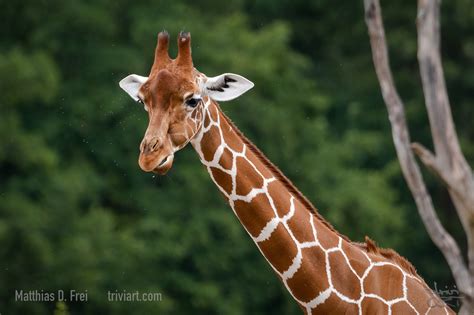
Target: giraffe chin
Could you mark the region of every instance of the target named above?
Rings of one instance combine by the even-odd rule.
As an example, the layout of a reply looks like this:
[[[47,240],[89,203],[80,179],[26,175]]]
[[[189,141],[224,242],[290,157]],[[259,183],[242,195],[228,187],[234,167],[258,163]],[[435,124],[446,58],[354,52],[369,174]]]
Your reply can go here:
[[[150,159],[150,157],[141,155],[139,159],[139,165],[142,170],[146,172],[152,172],[160,175],[164,175],[171,169],[173,162],[174,158],[174,154],[170,154],[163,157],[156,158]]]

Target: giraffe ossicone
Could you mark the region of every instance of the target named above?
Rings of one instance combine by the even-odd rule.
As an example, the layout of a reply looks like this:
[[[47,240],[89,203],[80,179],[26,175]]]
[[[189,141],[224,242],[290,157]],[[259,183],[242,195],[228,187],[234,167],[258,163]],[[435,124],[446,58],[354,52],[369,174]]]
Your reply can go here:
[[[239,220],[288,291],[306,314],[453,314],[452,310],[436,295],[418,275],[411,264],[392,250],[378,248],[370,239],[363,243],[355,243],[333,229],[331,225],[320,216],[315,208],[283,174],[239,130],[221,110],[217,102],[234,99],[253,87],[253,83],[241,76],[229,72],[210,79],[194,68],[191,55],[191,37],[189,33],[181,33],[178,38],[178,56],[173,61],[168,54],[169,35],[163,31],[158,37],[154,63],[148,76],[129,75],[120,82],[120,86],[136,101],[143,103],[149,117],[149,123],[140,147],[139,165],[143,170],[164,174],[171,168],[175,153],[189,143],[193,146],[217,187],[226,199]]]

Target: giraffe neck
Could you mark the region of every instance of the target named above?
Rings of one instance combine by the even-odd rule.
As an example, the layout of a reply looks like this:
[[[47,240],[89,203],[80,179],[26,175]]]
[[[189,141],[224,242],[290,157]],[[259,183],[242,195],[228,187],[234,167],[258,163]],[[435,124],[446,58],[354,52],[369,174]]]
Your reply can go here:
[[[417,295],[422,295],[426,300],[424,305],[428,307],[427,301],[436,298],[419,277],[402,268],[374,250],[372,253],[361,245],[354,244],[338,233],[311,209],[312,205],[291,184],[230,121],[221,111],[218,105],[209,99],[205,99],[204,118],[202,128],[191,142],[214,182],[229,203],[234,212],[263,255],[282,281],[292,296],[307,314],[346,312],[360,314],[364,311],[389,311],[417,308],[408,298],[408,288],[413,287]],[[384,283],[388,275],[396,275],[394,288],[387,289]]]

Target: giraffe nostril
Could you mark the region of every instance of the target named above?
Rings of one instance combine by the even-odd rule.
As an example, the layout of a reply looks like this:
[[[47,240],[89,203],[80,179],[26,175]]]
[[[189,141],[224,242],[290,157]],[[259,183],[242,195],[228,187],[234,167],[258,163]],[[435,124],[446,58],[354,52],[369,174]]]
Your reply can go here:
[[[153,145],[151,149],[152,151],[156,150],[159,146],[159,142],[160,143],[158,139],[156,139],[155,141],[154,139]]]
[[[144,139],[141,144],[140,147],[140,151],[143,153],[147,154],[151,152],[159,150],[162,146],[162,143],[159,138],[153,138],[149,139]]]

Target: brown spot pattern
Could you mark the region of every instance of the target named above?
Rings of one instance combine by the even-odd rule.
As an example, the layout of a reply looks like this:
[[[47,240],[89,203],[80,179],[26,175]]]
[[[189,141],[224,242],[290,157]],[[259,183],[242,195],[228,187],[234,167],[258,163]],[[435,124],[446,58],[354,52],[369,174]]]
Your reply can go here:
[[[388,312],[388,305],[379,300],[375,298],[366,297],[361,301],[362,314],[387,314]]]
[[[221,124],[221,129],[223,136],[224,139],[226,139],[226,144],[233,150],[237,152],[242,152],[244,144],[243,143],[240,139],[232,130],[230,125],[226,123],[222,123],[224,124]],[[221,122],[225,119],[221,118]]]
[[[244,157],[237,157],[236,160],[237,173],[238,179],[236,185],[236,193],[239,195],[244,196],[248,194],[253,188],[262,188],[263,184],[263,179]]]
[[[316,231],[317,229],[318,235],[318,239],[322,247],[326,249],[337,247],[339,242],[339,236],[334,233],[331,233],[327,227],[319,221],[315,220],[314,220]]]
[[[362,277],[364,273],[367,269],[369,267],[370,263],[367,258],[361,251],[361,250],[357,248],[356,249],[354,245],[348,243],[347,241],[343,241],[342,244],[342,249],[348,258],[350,263],[350,264],[359,277]]]
[[[272,172],[266,167],[264,165],[261,160],[259,160],[251,150],[246,150],[245,156],[250,162],[256,166],[265,178],[270,178],[274,176]]]
[[[218,120],[218,118],[219,114],[217,109],[216,106],[210,106],[209,108],[209,112],[211,119],[215,122],[219,121]]]
[[[232,177],[228,174],[224,172],[217,168],[211,167],[211,172],[214,179],[221,188],[229,195],[232,191]]]
[[[207,129],[211,122],[209,116],[210,115],[205,115],[203,126],[203,127]]]
[[[356,275],[351,271],[348,265],[341,252],[336,251],[328,254],[329,260],[329,264],[331,269],[332,281],[334,288],[339,292],[345,296],[354,300],[359,299],[361,294],[360,282]],[[333,275],[344,275],[344,277],[338,277]]]
[[[303,208],[299,202],[294,202],[298,204],[295,207],[295,212],[293,216],[287,221],[287,223],[294,236],[299,243],[310,242],[314,242],[314,237],[312,232],[310,220],[311,218],[307,210]]]
[[[267,188],[270,196],[272,196],[273,202],[277,211],[279,217],[282,217],[287,214],[290,210],[290,201],[291,197],[290,193],[286,190],[281,182],[277,181],[274,181],[269,183]]]
[[[392,314],[414,315],[416,315],[416,312],[409,306],[407,302],[403,301],[395,304],[391,306]]]
[[[304,302],[308,302],[316,297],[320,291],[323,291],[329,287],[329,283],[325,272],[326,268],[325,261],[325,254],[318,248],[306,248],[302,250],[302,262],[300,267],[294,275],[286,282],[290,288],[293,295],[298,299]]]
[[[217,149],[221,143],[221,139],[220,138],[218,128],[214,126],[210,128],[210,130],[206,133],[205,133],[203,137],[202,142],[206,143],[206,146],[202,148],[203,152],[202,151],[204,158],[207,162],[212,161],[212,160]]]
[[[274,217],[272,212],[258,211],[263,207],[270,207],[268,197],[264,194],[259,194],[249,202],[238,200],[234,202],[234,209],[238,217],[242,223],[253,237],[257,237],[270,220]]]
[[[269,239],[258,244],[261,250],[264,255],[271,263],[275,269],[281,273],[288,269],[297,253],[297,249],[296,244],[294,244],[288,232],[281,223],[279,224]]]
[[[231,151],[226,147],[223,152],[223,153],[220,158],[219,163],[224,169],[230,170],[232,169],[233,157]]]
[[[384,265],[382,266],[377,266],[373,267],[367,276],[364,280],[364,288],[366,293],[371,293],[376,295],[386,300],[386,301],[395,299],[403,297],[403,275],[401,271],[397,268],[391,265]]]
[[[438,305],[438,300],[427,294],[423,294],[421,295],[418,293],[420,285],[420,282],[416,280],[411,278],[406,278],[407,293],[407,297],[410,302],[416,309],[420,311],[424,314],[428,309],[430,305]]]
[[[358,314],[358,307],[356,304],[348,303],[343,301],[333,293],[332,293],[327,300],[323,303],[317,306],[312,312],[312,314],[322,315],[335,314]],[[366,313],[369,314],[377,314],[375,313]]]

